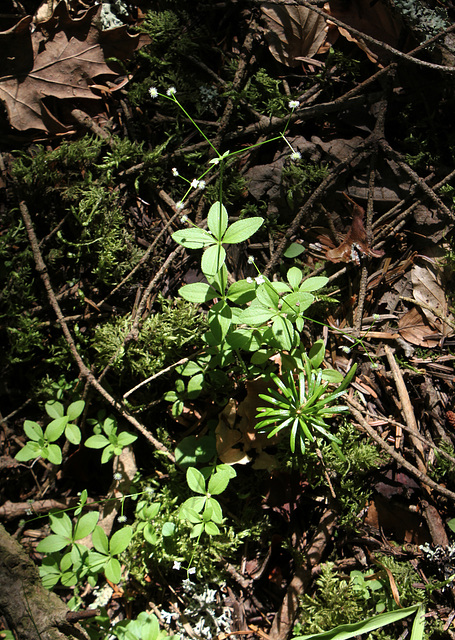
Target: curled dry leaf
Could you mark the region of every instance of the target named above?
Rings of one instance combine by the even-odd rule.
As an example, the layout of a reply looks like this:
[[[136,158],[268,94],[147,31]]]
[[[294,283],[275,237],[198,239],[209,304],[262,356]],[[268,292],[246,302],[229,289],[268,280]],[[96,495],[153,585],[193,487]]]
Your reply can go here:
[[[403,339],[412,344],[428,348],[438,346],[439,339],[435,339],[435,331],[429,325],[424,315],[418,308],[414,307],[400,318],[398,325],[398,332]]]
[[[366,232],[363,221],[365,212],[363,208],[352,200],[345,194],[346,199],[353,205],[353,220],[343,242],[336,248],[326,250],[326,258],[332,262],[347,262],[354,261],[358,264],[360,264],[358,252],[371,257],[382,257],[385,253],[381,250],[374,250],[370,248]]]
[[[324,17],[302,6],[284,5],[278,5],[273,3],[265,2],[261,4],[261,9],[267,28],[265,35],[268,43],[270,51],[276,60],[289,67],[295,67],[302,61],[313,57],[325,43],[327,37],[328,27]]]
[[[424,266],[414,265],[411,272],[411,278],[413,286],[413,296],[416,301],[423,303],[443,316],[453,323],[455,318],[448,311],[448,303],[444,289],[442,285],[442,275],[441,270],[435,265],[431,265],[426,262]],[[439,317],[428,308],[422,308],[423,312],[430,323],[441,329],[445,336],[453,332],[449,325],[441,321]]]
[[[138,36],[130,36],[123,26],[103,32],[95,25],[102,5],[95,5],[77,19],[71,19],[65,2],[60,2],[49,19],[40,23],[32,33],[30,26],[33,17],[27,16],[8,31],[0,33],[0,55],[1,71],[4,75],[0,79],[0,99],[4,102],[11,126],[20,131],[35,129],[52,133],[62,133],[69,128],[51,112],[47,98],[74,100],[82,98],[101,102],[100,97],[90,89],[95,83],[95,78],[114,80],[119,75],[114,67],[104,61],[113,55],[118,59],[127,59],[139,47],[147,42]],[[110,91],[109,87],[104,87],[105,91]]]

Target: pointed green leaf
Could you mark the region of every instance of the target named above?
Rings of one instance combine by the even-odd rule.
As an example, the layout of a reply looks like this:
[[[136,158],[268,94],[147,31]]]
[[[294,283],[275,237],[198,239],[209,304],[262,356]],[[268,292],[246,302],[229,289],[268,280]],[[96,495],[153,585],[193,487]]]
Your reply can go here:
[[[65,432],[65,436],[69,442],[75,445],[78,445],[81,441],[81,432],[78,426],[74,424],[68,424],[66,427]]]
[[[71,542],[66,538],[59,535],[55,535],[51,534],[39,542],[36,549],[39,553],[53,553],[61,550],[67,546]]]
[[[85,402],[83,400],[79,400],[70,404],[67,411],[67,415],[70,421],[74,420],[81,415],[83,411],[85,406]]]
[[[282,349],[287,351],[291,350],[294,344],[294,340],[295,334],[294,328],[292,324],[288,319],[281,316],[277,316],[274,320],[272,327],[273,333],[276,339],[279,343]]]
[[[258,287],[256,293],[257,300],[266,308],[272,308],[278,310],[279,295],[274,289],[272,284],[266,282]]]
[[[43,438],[43,431],[41,427],[38,423],[29,420],[25,420],[23,427],[25,433],[30,440],[37,441],[41,438]]]
[[[97,525],[94,530],[92,534],[92,541],[95,549],[99,552],[105,555],[109,555],[109,541],[107,536],[101,526]]]
[[[42,448],[35,442],[31,441],[26,444],[22,449],[18,451],[14,457],[18,462],[25,462],[36,458],[42,456]]]
[[[255,300],[252,304],[243,311],[240,316],[242,324],[252,325],[253,326],[260,325],[266,322],[276,315],[276,311],[267,309]]]
[[[45,404],[45,408],[46,412],[50,417],[54,418],[58,418],[63,416],[64,414],[64,409],[63,405],[59,402],[55,401],[50,401]]]
[[[216,244],[208,247],[204,252],[201,261],[201,269],[203,273],[207,276],[213,276],[221,269],[224,264],[226,254],[225,249],[220,245]]]
[[[84,444],[87,448],[91,448],[98,449],[106,447],[109,443],[109,441],[105,436],[101,435],[95,435],[90,437],[86,440]]]
[[[302,279],[303,275],[302,271],[296,267],[292,267],[288,270],[287,275],[287,279],[292,288],[292,289],[296,290],[299,286]]]
[[[182,286],[179,290],[179,295],[186,300],[190,302],[196,303],[200,303],[207,302],[218,296],[218,294],[209,284],[198,282]]]
[[[218,470],[210,479],[208,485],[208,492],[212,495],[216,495],[220,494],[225,491],[229,483],[230,479],[230,475],[222,470]]]
[[[223,237],[223,243],[236,244],[245,241],[250,237],[262,226],[264,219],[260,217],[253,217],[247,219],[239,220],[228,227]]]
[[[44,437],[47,441],[52,442],[56,441],[63,433],[65,429],[68,422],[68,416],[63,416],[58,418],[57,418],[50,422],[45,431]]]
[[[173,240],[178,243],[189,249],[200,249],[214,244],[217,242],[210,233],[203,229],[192,227],[190,228],[176,231],[172,235]]]
[[[214,522],[210,521],[209,521],[204,524],[204,526],[205,532],[210,535],[219,535],[220,531],[218,527]]]
[[[197,469],[193,467],[189,467],[186,473],[186,477],[188,485],[192,491],[201,494],[206,494],[206,484],[205,479],[201,472]]]
[[[208,214],[207,220],[207,224],[208,228],[216,239],[221,240],[221,239],[227,228],[228,222],[228,217],[227,210],[221,202],[215,202],[211,207]]]
[[[322,276],[318,276],[316,277],[312,277],[307,279],[300,285],[299,290],[303,292],[303,291],[308,292],[316,291],[324,287],[329,281],[328,277]]]
[[[302,245],[296,243],[292,243],[285,251],[283,254],[285,258],[294,258],[298,256],[302,253],[303,253],[305,249]]]
[[[71,539],[73,529],[71,520],[66,513],[55,513],[49,515],[50,523],[50,527],[53,532],[66,538]]]
[[[227,298],[231,301],[239,305],[244,305],[251,301],[255,298],[255,292],[256,286],[254,282],[249,283],[247,280],[239,280],[241,281],[234,282],[229,288],[227,292]]]
[[[62,454],[61,450],[59,446],[55,444],[50,444],[42,451],[42,457],[46,457],[52,464],[56,465],[60,465],[62,461]]]
[[[119,562],[116,558],[109,558],[105,566],[104,571],[105,577],[109,580],[114,584],[119,584],[121,577],[121,566]]]
[[[78,540],[84,538],[92,533],[98,521],[99,517],[99,512],[93,511],[83,515],[79,520],[76,525],[75,530],[73,536],[73,540]]]
[[[113,555],[118,555],[126,549],[130,543],[133,535],[133,531],[132,527],[128,526],[124,526],[113,534],[110,540],[109,546],[110,554]]]

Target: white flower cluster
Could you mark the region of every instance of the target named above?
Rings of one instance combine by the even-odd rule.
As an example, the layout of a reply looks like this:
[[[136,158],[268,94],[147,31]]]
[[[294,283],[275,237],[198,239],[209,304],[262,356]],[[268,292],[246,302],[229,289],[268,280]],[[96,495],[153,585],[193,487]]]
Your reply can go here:
[[[299,161],[301,158],[301,153],[297,151],[293,151],[295,152],[291,153],[290,157],[292,161]]]
[[[297,100],[292,100],[290,101],[289,101],[288,105],[290,109],[295,109],[299,107],[300,106],[300,102]]]
[[[191,187],[195,189],[198,188],[202,190],[205,188],[206,184],[207,183],[203,180],[194,179],[191,183]]]

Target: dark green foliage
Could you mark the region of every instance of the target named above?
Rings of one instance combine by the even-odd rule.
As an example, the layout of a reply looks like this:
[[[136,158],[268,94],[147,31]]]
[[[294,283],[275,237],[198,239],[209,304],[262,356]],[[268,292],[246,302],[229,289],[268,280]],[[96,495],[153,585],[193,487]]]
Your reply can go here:
[[[299,207],[310,192],[313,189],[328,175],[329,169],[322,163],[318,163],[306,162],[302,160],[298,163],[290,163],[283,168],[282,179],[282,185],[289,207],[293,210]]]

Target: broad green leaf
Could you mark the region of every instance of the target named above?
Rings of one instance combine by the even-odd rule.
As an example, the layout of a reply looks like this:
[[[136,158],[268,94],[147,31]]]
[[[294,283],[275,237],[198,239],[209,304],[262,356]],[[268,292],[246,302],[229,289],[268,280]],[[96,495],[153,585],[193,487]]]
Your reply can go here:
[[[69,544],[70,544],[70,540],[60,535],[55,535],[51,534],[39,542],[36,549],[39,553],[53,553],[61,550]]]
[[[18,451],[14,457],[19,462],[25,462],[36,458],[42,456],[42,448],[35,442],[31,441],[26,444],[22,449]]]
[[[303,253],[305,249],[302,245],[296,243],[292,243],[285,251],[283,254],[285,258],[294,258],[298,256],[302,253]]]
[[[215,437],[209,436],[204,436],[200,437],[194,436],[188,436],[180,442],[175,451],[176,463],[180,468],[185,468],[196,463],[208,462],[210,460],[216,455],[216,442]]]
[[[341,383],[343,379],[343,374],[340,372],[333,369],[325,369],[322,373],[322,380],[332,383]]]
[[[221,344],[228,332],[232,321],[232,310],[226,302],[220,301],[211,308],[207,317],[210,330],[218,344]]]
[[[23,425],[24,431],[27,436],[30,440],[37,441],[41,438],[43,438],[43,431],[41,427],[38,423],[29,420],[25,420]]]
[[[78,540],[84,538],[92,533],[98,521],[99,517],[99,512],[93,511],[85,514],[80,518],[76,525],[73,536],[73,540]]]
[[[213,521],[219,524],[222,524],[223,520],[223,515],[221,506],[217,500],[211,497],[207,499],[207,503],[208,503],[212,510],[212,517],[211,515],[212,521]]]
[[[276,315],[276,311],[265,308],[259,302],[257,305],[255,300],[252,304],[241,313],[241,321],[242,323],[254,326],[263,324],[269,320]]]
[[[196,524],[201,522],[201,515],[193,509],[187,506],[182,505],[180,509],[179,518],[183,519],[192,524]]]
[[[287,279],[292,288],[292,289],[296,290],[299,286],[302,279],[303,275],[302,271],[296,267],[292,267],[288,270],[287,275]]]
[[[69,442],[70,442],[75,445],[78,445],[81,441],[81,432],[78,426],[74,424],[68,424],[66,427],[65,432],[65,436]]]
[[[141,612],[138,617],[139,620],[143,613],[147,616],[147,620],[144,621],[141,628],[140,633],[137,637],[139,637],[143,640],[157,640],[160,634],[159,624],[158,620],[156,616],[152,614],[148,614],[145,612]]]
[[[206,533],[210,535],[219,535],[220,531],[218,527],[214,522],[210,521],[204,524],[204,528]]]
[[[172,235],[173,240],[179,244],[183,245],[185,248],[194,249],[200,249],[217,243],[216,241],[210,233],[205,230],[194,227],[190,228],[176,231]]]
[[[107,536],[103,529],[98,525],[96,525],[94,530],[92,534],[92,541],[95,549],[100,553],[105,555],[109,555],[109,541]]]
[[[198,523],[200,524],[195,524],[190,534],[190,538],[195,538],[199,537],[202,533],[204,529],[204,523]]]
[[[106,447],[109,443],[109,441],[105,436],[101,435],[95,435],[90,437],[85,441],[84,446],[90,448],[98,449]]]
[[[262,226],[264,219],[260,217],[251,217],[253,218],[244,219],[233,223],[226,231],[223,237],[223,243],[228,243],[233,244],[242,242],[246,240],[250,237]]]
[[[55,444],[49,444],[43,451],[42,456],[47,458],[52,464],[56,465],[60,465],[62,462],[62,454],[61,450],[59,446]]]
[[[100,553],[90,550],[89,554],[84,563],[87,566],[93,571],[98,572],[103,571],[107,561],[109,557],[107,554]]]
[[[253,331],[250,329],[237,329],[227,335],[226,340],[231,347],[236,350],[238,349],[249,350],[251,344],[253,340]],[[259,348],[259,344],[256,346]]]
[[[249,283],[247,280],[239,280],[241,281],[234,282],[229,288],[227,292],[227,298],[231,301],[239,305],[243,305],[251,301],[255,298],[255,292],[256,286],[254,282]]]
[[[217,470],[214,475],[210,479],[208,485],[208,492],[212,495],[218,495],[225,491],[229,483],[230,479],[229,474],[222,470]]]
[[[153,525],[147,522],[143,530],[143,534],[146,541],[153,545],[157,544],[159,539],[157,534]]]
[[[306,280],[300,285],[299,290],[309,292],[316,291],[324,287],[329,281],[328,277],[322,276],[318,276],[316,277],[311,277]]]
[[[417,612],[420,607],[414,604],[413,606],[384,613],[355,623],[340,625],[331,630],[319,633],[295,637],[293,640],[348,640],[356,636],[370,632],[396,622],[404,618]]]
[[[135,435],[125,431],[124,431],[119,434],[118,435],[117,441],[117,445],[123,449],[124,448],[136,441],[138,436]]]
[[[179,290],[179,295],[186,300],[190,302],[196,303],[200,303],[207,302],[218,296],[218,293],[208,284],[200,282],[195,283],[182,286]]]
[[[201,269],[203,273],[207,276],[213,276],[221,269],[224,264],[226,254],[225,250],[221,245],[215,244],[216,245],[209,246],[204,252],[202,256],[201,265]]]
[[[85,402],[83,400],[79,400],[70,404],[67,411],[67,415],[70,421],[74,420],[81,415],[83,411],[85,406]]]
[[[119,561],[115,558],[109,558],[104,568],[105,577],[109,580],[114,584],[119,584],[121,577],[121,566]]]
[[[190,400],[197,398],[200,394],[202,390],[204,381],[204,376],[202,373],[198,373],[190,378],[188,382],[187,389],[187,395]]]
[[[300,314],[313,304],[314,300],[314,296],[310,293],[297,291],[299,292],[294,292],[287,295],[283,298],[282,311],[286,313]]]
[[[73,529],[71,520],[66,513],[56,513],[54,514],[50,514],[49,518],[50,520],[50,528],[54,533],[67,538],[70,539],[72,538],[72,533]]]
[[[187,483],[191,490],[197,493],[204,494],[206,493],[206,483],[204,477],[201,472],[197,469],[193,467],[188,467],[186,474]]]
[[[45,408],[46,412],[50,417],[54,418],[58,418],[64,416],[64,407],[60,402],[54,401],[50,401],[45,404]]]
[[[57,440],[63,433],[68,423],[68,416],[63,416],[58,418],[57,418],[50,422],[45,431],[44,438],[49,442],[53,442]]]
[[[117,429],[117,424],[116,420],[113,416],[109,416],[104,420],[103,425],[103,429],[107,437],[108,436],[109,437],[115,433]]]
[[[325,347],[323,339],[318,339],[313,345],[310,350],[308,354],[312,367],[316,369],[321,365],[324,359],[325,351]]]
[[[203,368],[204,362],[202,362],[198,359],[197,361],[190,361],[176,368],[177,373],[184,376],[190,377],[198,373],[203,372]]]
[[[224,297],[225,291],[227,286],[228,274],[227,269],[224,263],[222,267],[215,275],[207,277],[208,283],[215,289],[217,293],[217,297]]]
[[[277,316],[274,320],[272,327],[273,333],[276,339],[279,343],[282,349],[288,351],[293,347],[295,334],[294,328],[292,324],[288,319],[281,316]]]
[[[110,540],[109,546],[110,554],[113,555],[118,555],[126,549],[130,543],[133,535],[133,531],[132,527],[128,526],[124,526],[113,534]]]
[[[170,538],[174,536],[176,527],[174,523],[168,521],[163,524],[162,531],[162,536],[166,538]]]
[[[208,214],[207,220],[207,224],[208,228],[216,239],[221,240],[221,239],[227,228],[228,222],[228,217],[227,210],[221,202],[215,202],[211,207]]]
[[[274,290],[273,285],[267,282],[258,287],[256,294],[257,299],[264,307],[269,308],[271,307],[277,311],[278,311],[278,307],[279,297],[278,293]]]

